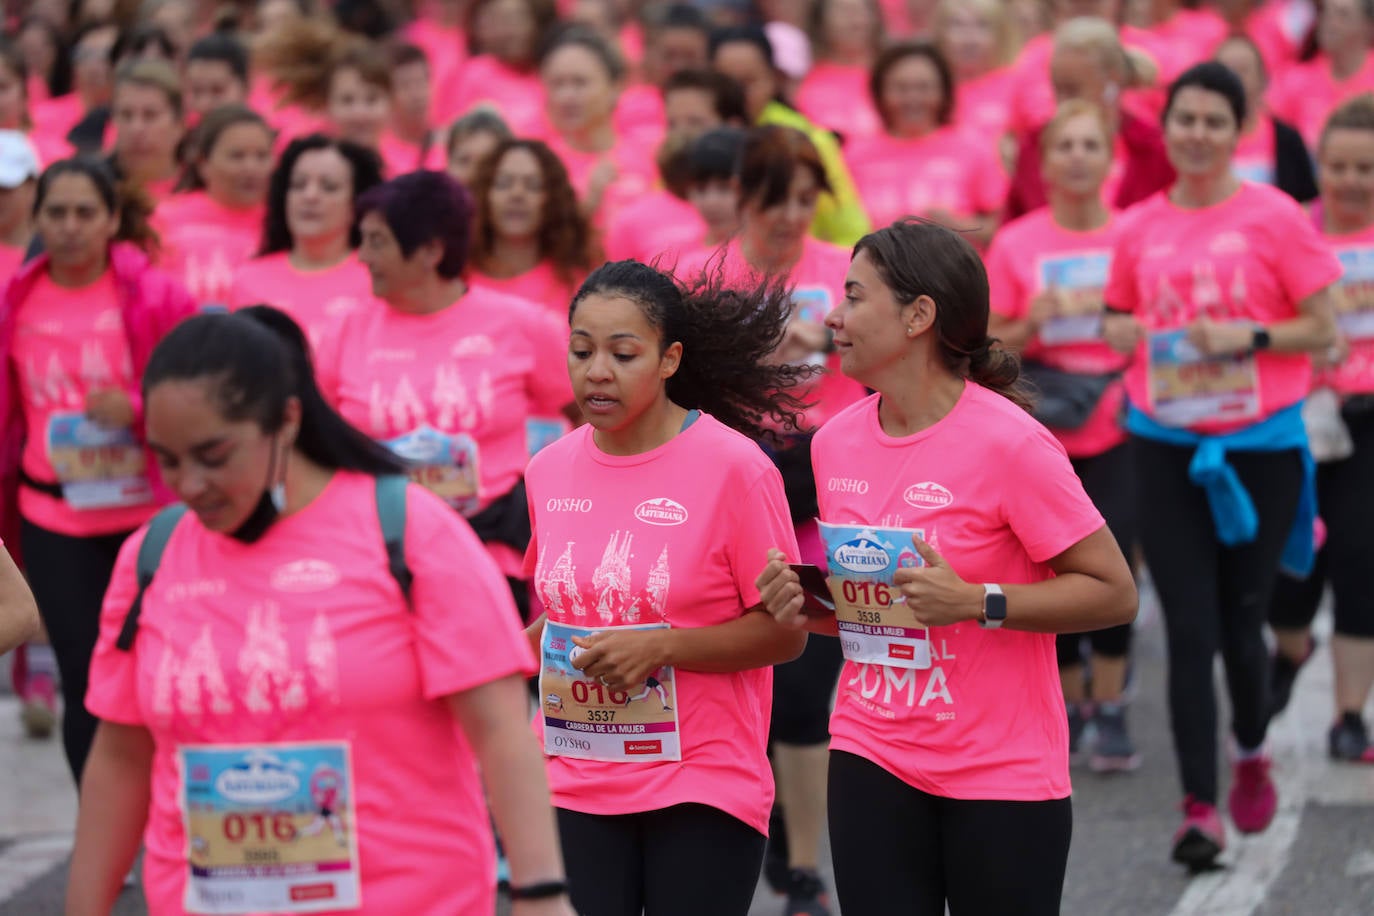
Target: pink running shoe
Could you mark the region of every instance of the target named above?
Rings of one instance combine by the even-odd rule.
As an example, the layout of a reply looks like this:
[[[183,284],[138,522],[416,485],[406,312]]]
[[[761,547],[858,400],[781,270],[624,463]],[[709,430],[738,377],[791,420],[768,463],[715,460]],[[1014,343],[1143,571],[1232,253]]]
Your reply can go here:
[[[1193,872],[1205,871],[1215,867],[1215,860],[1225,848],[1225,828],[1215,805],[1200,801],[1190,795],[1184,799],[1182,806],[1184,817],[1182,825],[1175,834],[1172,855],[1174,861],[1185,865]]]
[[[1228,797],[1228,806],[1233,823],[1242,833],[1257,833],[1267,829],[1275,814],[1277,806],[1277,792],[1270,775],[1272,762],[1268,755],[1236,762],[1233,767],[1233,784]]]
[[[51,736],[55,728],[57,720],[57,703],[54,679],[48,674],[29,674],[26,679],[21,717],[27,736],[36,739],[45,739]]]

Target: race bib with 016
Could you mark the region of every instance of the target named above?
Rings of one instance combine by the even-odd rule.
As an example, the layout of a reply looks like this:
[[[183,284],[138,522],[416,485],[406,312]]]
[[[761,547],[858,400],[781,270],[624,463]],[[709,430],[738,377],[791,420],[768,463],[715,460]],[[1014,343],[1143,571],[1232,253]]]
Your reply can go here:
[[[1238,421],[1256,418],[1260,414],[1258,370],[1254,355],[1207,358],[1187,338],[1187,329],[1178,330],[1150,334],[1148,341],[1148,385],[1154,419],[1167,426],[1183,427],[1204,421]]]
[[[147,504],[154,499],[148,475],[145,452],[129,428],[108,429],[74,411],[51,414],[46,429],[46,453],[58,480],[62,484],[63,498],[72,509],[87,510],[129,507]]]
[[[820,530],[825,544],[829,575],[826,581],[835,604],[839,637],[845,658],[855,662],[921,670],[931,667],[928,630],[917,621],[914,614],[900,598],[894,578],[899,568],[925,565],[913,545],[913,535],[924,537],[924,530],[828,524],[821,521]]]
[[[186,912],[204,914],[242,914],[247,912],[300,913],[357,909],[361,901],[353,787],[349,746],[341,741],[253,746],[183,746],[178,751],[188,872],[184,902]]]
[[[617,762],[681,760],[675,673],[671,667],[662,667],[628,691],[611,690],[594,678],[590,678],[572,665],[585,650],[575,644],[572,638],[616,630],[668,628],[666,623],[601,629],[568,626],[548,621],[545,625],[541,649],[540,695],[544,725],[544,747],[547,755]]]

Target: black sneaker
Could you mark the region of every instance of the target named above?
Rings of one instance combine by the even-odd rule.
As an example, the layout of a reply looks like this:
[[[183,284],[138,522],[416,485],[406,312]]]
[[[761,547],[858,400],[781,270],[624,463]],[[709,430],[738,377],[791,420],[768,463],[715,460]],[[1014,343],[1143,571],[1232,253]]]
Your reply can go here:
[[[829,901],[823,881],[815,871],[808,869],[795,869],[790,872],[787,894],[788,898],[782,916],[832,916],[828,906]]]
[[[769,831],[763,867],[763,877],[775,894],[788,893],[790,877],[789,853],[784,817],[781,806],[775,804],[770,812]]]
[[[1361,763],[1374,763],[1374,746],[1371,746],[1366,726],[1358,714],[1347,713],[1329,731],[1329,755],[1333,760]]]
[[[1281,653],[1276,653],[1273,657],[1271,664],[1270,695],[1270,718],[1282,713],[1289,703],[1298,673],[1315,651],[1315,641],[1310,637],[1307,652],[1300,661],[1295,662]]]

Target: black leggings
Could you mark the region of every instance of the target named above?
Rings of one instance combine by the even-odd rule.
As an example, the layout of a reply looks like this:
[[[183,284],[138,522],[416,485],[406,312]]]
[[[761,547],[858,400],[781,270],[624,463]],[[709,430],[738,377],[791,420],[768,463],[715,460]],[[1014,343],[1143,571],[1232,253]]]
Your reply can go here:
[[[736,818],[716,808],[698,804],[683,804],[653,811],[621,815],[593,815],[557,808],[556,812],[573,907],[582,916],[747,916],[760,874],[765,844],[765,836]]]
[[[1330,581],[1334,602],[1334,630],[1337,635],[1367,639],[1374,638],[1374,599],[1369,590],[1367,576],[1374,567],[1374,528],[1368,522],[1374,503],[1374,408],[1355,415],[1347,413],[1346,420],[1356,447],[1350,458],[1318,466],[1318,505],[1327,529],[1327,539],[1311,575],[1304,581],[1280,574],[1270,611],[1270,623],[1277,628],[1295,630],[1308,628],[1315,616],[1326,584]]]
[[[99,632],[99,621],[103,600],[119,551],[130,532],[90,537],[74,537],[58,534],[21,519],[20,537],[27,578],[36,600],[58,664],[64,706],[62,720],[63,743],[68,765],[78,788],[98,722],[84,706],[89,670]]]
[[[1086,493],[1100,512],[1123,554],[1130,560],[1136,541],[1136,510],[1132,492],[1133,450],[1129,441],[1096,456],[1071,459],[1072,465],[1079,477]],[[1065,667],[1082,664],[1080,646],[1086,637],[1094,654],[1109,658],[1125,658],[1129,653],[1133,629],[1132,624],[1126,623],[1082,634],[1059,634],[1055,640],[1059,667]]]
[[[1193,449],[1136,438],[1138,506],[1142,546],[1160,598],[1166,627],[1169,660],[1168,689],[1174,742],[1184,792],[1205,803],[1216,804],[1218,793],[1217,703],[1213,683],[1213,662],[1219,650],[1223,658],[1231,703],[1233,734],[1242,748],[1255,749],[1264,742],[1268,717],[1269,654],[1263,631],[1284,545],[1294,520],[1302,481],[1299,452],[1231,452],[1227,458],[1252,498],[1260,522],[1254,542],[1227,548],[1218,541],[1205,492],[1187,478]]]
[[[951,916],[1058,916],[1072,830],[1072,808],[1070,798],[1045,801],[958,800],[935,796],[916,789],[869,760],[837,750],[831,754],[829,774],[829,824],[836,888],[842,911],[863,916],[942,916],[947,902]]]
[[[844,659],[839,639],[813,635],[808,640],[801,656],[790,662],[776,666],[774,670],[770,741],[796,746],[812,746],[826,744],[830,737],[828,728],[832,697]]]

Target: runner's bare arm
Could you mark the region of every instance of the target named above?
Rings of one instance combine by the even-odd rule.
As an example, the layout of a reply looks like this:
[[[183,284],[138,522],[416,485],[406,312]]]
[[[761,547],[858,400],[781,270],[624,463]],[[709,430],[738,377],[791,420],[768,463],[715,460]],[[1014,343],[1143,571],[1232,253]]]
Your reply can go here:
[[[755,583],[760,592],[762,609],[779,621],[783,626],[821,635],[838,636],[837,621],[833,614],[822,616],[811,616],[803,613],[804,597],[799,577],[789,566],[786,555],[773,548],[768,554],[767,563],[757,578]]]
[[[1323,289],[1303,300],[1299,305],[1299,316],[1265,326],[1270,338],[1269,349],[1277,352],[1294,353],[1323,351],[1337,343],[1339,335],[1329,290]],[[1253,348],[1256,324],[1248,321],[1215,321],[1200,317],[1192,326],[1190,336],[1196,346],[1207,354],[1216,356],[1247,352]]]
[[[547,614],[542,614],[535,621],[526,628],[525,633],[536,658],[541,658],[541,647],[545,623],[547,619]]]
[[[448,697],[449,705],[477,754],[489,804],[510,865],[512,886],[523,887],[564,879],[565,875],[542,755],[528,726],[527,695],[523,677],[511,675]],[[574,914],[566,896],[546,901],[533,901],[517,906],[516,913]]]
[[[38,611],[32,594],[7,550],[0,549],[0,654],[6,653],[22,644],[35,635],[39,629]]]
[[[154,745],[151,735],[145,727],[101,721],[82,777],[80,806],[66,898],[66,916],[108,916],[134,862],[145,827],[150,803],[150,784]]]

